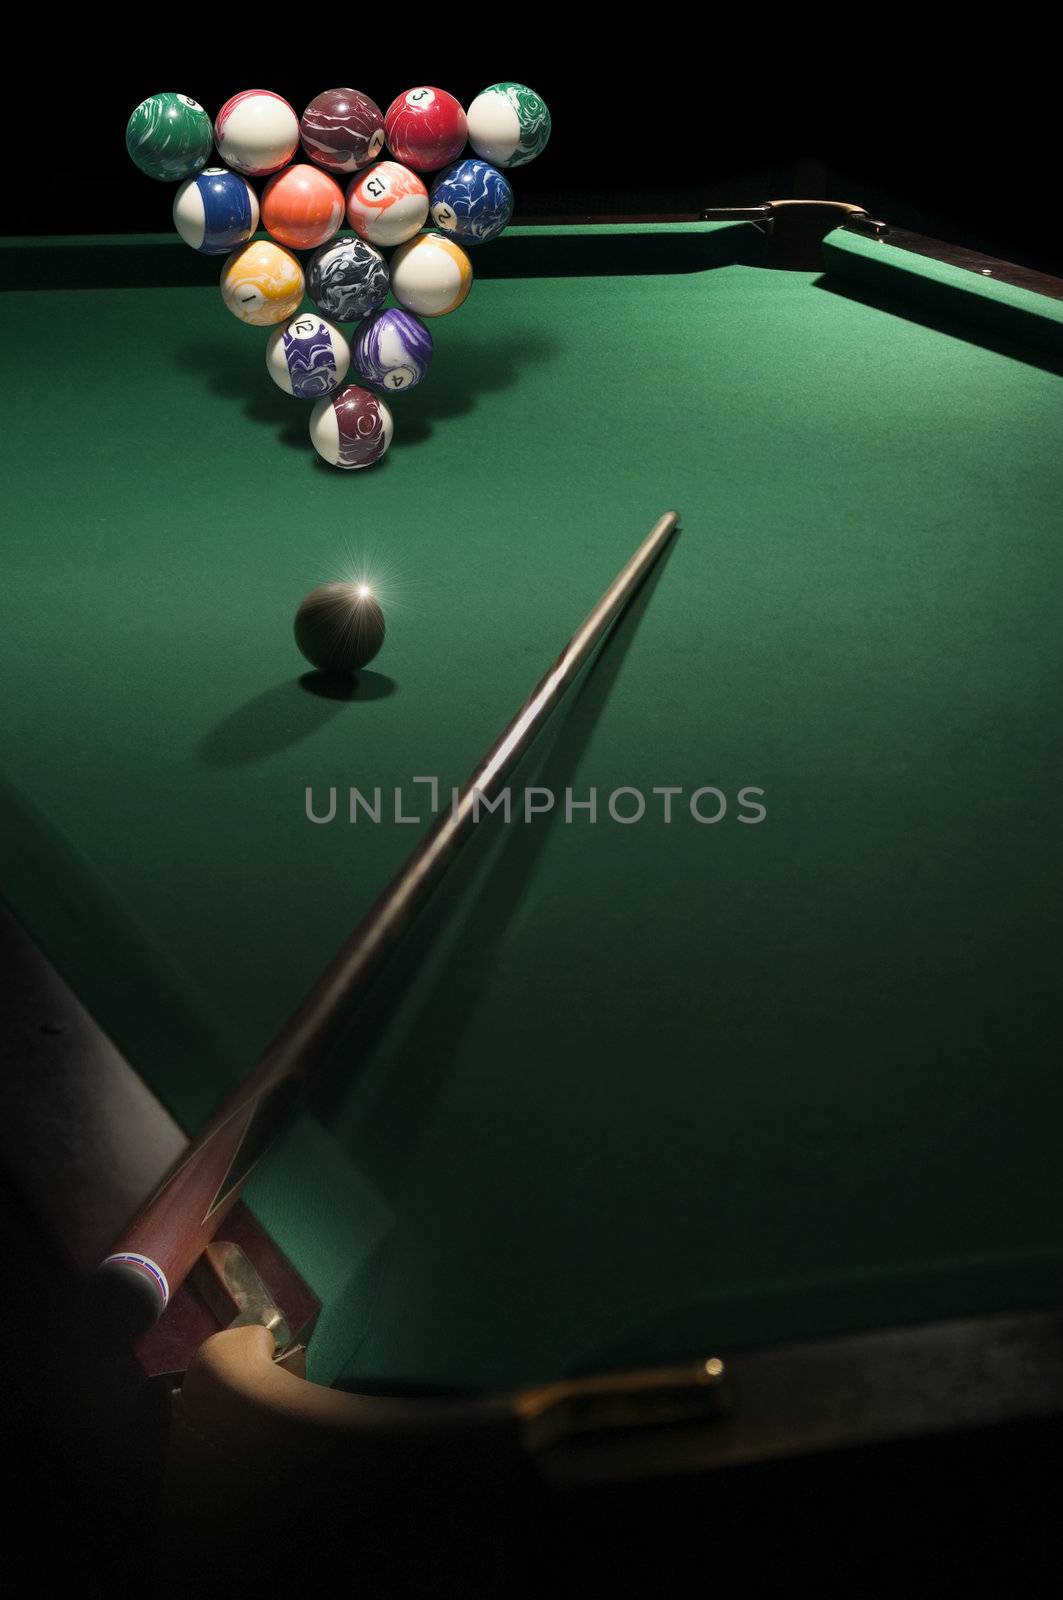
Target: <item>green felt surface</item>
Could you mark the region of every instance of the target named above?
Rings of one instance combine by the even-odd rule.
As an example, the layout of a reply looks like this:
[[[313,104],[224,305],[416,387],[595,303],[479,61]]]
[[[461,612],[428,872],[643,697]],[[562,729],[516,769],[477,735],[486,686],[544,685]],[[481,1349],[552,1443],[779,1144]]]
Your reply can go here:
[[[319,464],[306,439],[307,409],[273,388],[264,369],[265,332],[238,325],[210,286],[26,290],[5,295],[4,582],[0,590],[0,883],[13,905],[168,1105],[192,1127],[246,1067],[419,835],[414,824],[308,823],[304,790],[404,788],[407,814],[427,815],[416,775],[460,783],[660,511],[677,506],[684,524],[670,555],[515,781],[600,794],[600,819],[487,825],[388,972],[296,1129],[253,1180],[250,1201],[326,1301],[312,1357],[316,1377],[493,1383],[887,1322],[1057,1300],[1061,1286],[1058,827],[1061,382],[1051,371],[807,275],[751,265],[748,227],[591,238],[582,268],[551,239],[510,243],[502,276],[482,275],[461,313],[435,322],[436,364],[424,387],[395,399],[396,443],[381,466],[346,476]],[[317,582],[364,569],[378,585],[389,621],[387,643],[353,701],[308,693],[290,633],[296,603]],[[653,786],[718,786],[731,805],[717,825],[663,819]],[[606,796],[623,784],[648,794],[647,818],[623,827],[604,815]],[[738,821],[741,786],[764,789],[765,822]],[[116,278],[135,281],[128,244],[112,248]]]

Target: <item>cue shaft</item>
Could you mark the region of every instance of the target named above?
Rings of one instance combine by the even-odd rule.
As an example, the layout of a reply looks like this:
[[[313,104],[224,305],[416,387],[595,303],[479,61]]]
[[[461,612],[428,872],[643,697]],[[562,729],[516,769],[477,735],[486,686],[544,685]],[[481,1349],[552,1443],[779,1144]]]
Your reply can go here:
[[[448,807],[442,813],[360,921],[250,1072],[214,1115],[102,1265],[134,1288],[143,1316],[158,1316],[213,1235],[256,1165],[295,1109],[302,1081],[319,1064],[385,960],[431,894],[477,824],[479,803],[492,800],[609,628],[630,599],[678,526],[678,512],[669,512],[660,517]]]
[[[679,523],[677,512],[662,516],[580,626],[563,651],[460,790],[455,802],[442,813],[353,931],[263,1056],[286,1072],[311,1070],[346,1020],[347,1008],[374,977],[380,962],[409,925],[475,827],[478,802],[492,800],[634,591]]]

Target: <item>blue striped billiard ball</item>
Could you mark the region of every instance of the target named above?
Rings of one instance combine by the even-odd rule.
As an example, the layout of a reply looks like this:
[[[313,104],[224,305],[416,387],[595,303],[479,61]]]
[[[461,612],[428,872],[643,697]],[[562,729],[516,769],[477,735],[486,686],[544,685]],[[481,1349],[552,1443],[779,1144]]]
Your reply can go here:
[[[267,342],[266,363],[271,377],[283,391],[298,398],[317,400],[337,389],[344,382],[350,362],[350,350],[344,334],[314,311],[299,313],[287,323],[276,328]]]
[[[173,218],[176,229],[184,241],[200,253],[211,255],[227,254],[251,238],[259,224],[259,202],[254,190],[242,176],[225,168],[209,168],[180,184],[173,205]]]

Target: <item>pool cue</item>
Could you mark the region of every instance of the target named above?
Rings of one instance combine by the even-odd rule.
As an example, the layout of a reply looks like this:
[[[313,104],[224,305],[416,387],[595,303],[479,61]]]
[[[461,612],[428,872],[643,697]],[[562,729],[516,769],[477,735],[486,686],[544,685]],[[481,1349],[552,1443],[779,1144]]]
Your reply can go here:
[[[352,1009],[472,833],[481,801],[489,801],[515,766],[678,527],[678,512],[662,515],[577,630],[566,647],[468,779],[451,806],[444,810],[355,928],[264,1053],[199,1134],[102,1263],[100,1271],[130,1290],[135,1320],[146,1326],[159,1316],[216,1231],[257,1164],[295,1110],[303,1084],[348,1022]]]

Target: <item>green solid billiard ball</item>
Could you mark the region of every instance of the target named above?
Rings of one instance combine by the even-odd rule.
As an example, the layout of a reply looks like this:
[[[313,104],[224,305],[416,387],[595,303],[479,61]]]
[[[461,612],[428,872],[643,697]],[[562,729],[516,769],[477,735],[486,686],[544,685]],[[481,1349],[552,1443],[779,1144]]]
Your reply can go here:
[[[138,168],[148,176],[161,181],[179,181],[197,173],[206,165],[213,145],[213,131],[210,118],[202,106],[188,96],[167,92],[151,96],[136,107],[129,119],[126,131],[127,151]]]
[[[367,585],[353,582],[333,582],[315,589],[301,602],[295,620],[295,639],[300,652],[317,669],[328,674],[352,675],[374,658],[381,647],[385,634],[385,622],[381,607]]]

